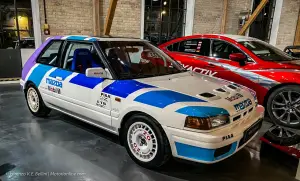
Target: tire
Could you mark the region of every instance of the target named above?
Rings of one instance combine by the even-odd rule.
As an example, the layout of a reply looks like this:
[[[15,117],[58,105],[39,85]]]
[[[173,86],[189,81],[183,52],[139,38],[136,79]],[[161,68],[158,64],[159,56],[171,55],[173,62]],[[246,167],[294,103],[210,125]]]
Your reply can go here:
[[[285,129],[280,126],[274,125],[264,134],[264,137],[271,142],[275,144],[277,144],[283,146],[288,146],[295,145],[299,143],[300,143],[300,136]]]
[[[48,116],[51,111],[44,103],[40,94],[38,90],[34,84],[30,84],[26,87],[25,92],[25,96],[27,105],[31,113],[35,116],[40,117],[44,117]]]
[[[279,88],[273,91],[268,98],[266,108],[269,116],[274,123],[280,125],[287,127],[294,128],[300,128],[300,86],[296,85],[288,85]],[[286,121],[288,120],[288,116],[290,116],[290,121]]]
[[[124,125],[124,130],[122,136],[124,141],[124,145],[128,153],[133,160],[138,164],[143,167],[153,169],[158,168],[165,164],[169,160],[171,156],[171,151],[170,147],[169,142],[163,130],[156,120],[150,117],[143,114],[136,114],[129,118]]]

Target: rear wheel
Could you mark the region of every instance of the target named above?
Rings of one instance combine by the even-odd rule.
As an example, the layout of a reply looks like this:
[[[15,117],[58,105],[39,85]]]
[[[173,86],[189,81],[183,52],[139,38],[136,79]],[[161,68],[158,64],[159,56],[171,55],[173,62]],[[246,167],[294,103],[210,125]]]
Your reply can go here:
[[[267,110],[271,120],[280,125],[293,128],[300,128],[300,86],[294,85],[289,85],[287,86],[281,87],[272,92],[267,102]]]
[[[38,90],[33,84],[29,84],[26,89],[25,92],[26,101],[29,109],[32,114],[38,117],[44,117],[48,115],[50,113],[51,109],[50,109],[47,107],[46,107]]]
[[[163,130],[157,122],[152,118],[148,116],[141,114],[137,114],[128,119],[124,125],[123,138],[127,138],[124,140],[124,144],[130,156],[135,162],[144,167],[149,168],[157,168],[161,166],[167,162],[170,158],[171,154],[169,143],[167,138]]]

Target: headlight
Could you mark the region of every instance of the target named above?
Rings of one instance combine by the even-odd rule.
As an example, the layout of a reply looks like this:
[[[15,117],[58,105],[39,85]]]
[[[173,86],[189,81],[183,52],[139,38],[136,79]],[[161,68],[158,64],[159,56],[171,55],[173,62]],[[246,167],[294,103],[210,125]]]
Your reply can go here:
[[[208,130],[216,128],[224,125],[229,123],[230,121],[229,116],[227,115],[217,115],[219,116],[211,117],[207,117],[203,118],[190,116],[186,117],[185,124],[184,126],[188,128],[203,130]]]

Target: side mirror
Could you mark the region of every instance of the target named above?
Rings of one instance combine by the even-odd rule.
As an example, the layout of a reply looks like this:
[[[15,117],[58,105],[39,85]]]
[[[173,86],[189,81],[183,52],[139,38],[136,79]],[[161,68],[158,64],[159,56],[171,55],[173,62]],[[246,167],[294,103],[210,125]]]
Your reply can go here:
[[[96,68],[87,68],[86,70],[86,74],[85,72],[86,77],[90,77],[101,78],[109,78],[108,74],[105,69],[101,68],[102,67],[98,67]]]
[[[240,66],[245,66],[246,64],[247,57],[243,54],[241,53],[232,53],[231,55],[230,53],[229,59],[233,61],[239,62]]]

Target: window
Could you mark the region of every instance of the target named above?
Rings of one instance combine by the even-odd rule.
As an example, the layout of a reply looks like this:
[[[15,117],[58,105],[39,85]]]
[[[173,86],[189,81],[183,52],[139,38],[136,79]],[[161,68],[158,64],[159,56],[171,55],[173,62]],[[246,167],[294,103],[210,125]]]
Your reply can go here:
[[[223,41],[218,40],[214,40],[212,44],[212,56],[216,58],[229,59],[229,55],[232,53],[242,53],[241,51],[232,45]]]
[[[195,39],[191,40],[188,40],[180,42],[175,43],[172,45],[168,46],[168,50],[172,51],[176,51],[180,52],[197,54],[198,55],[209,56],[210,42],[210,40],[208,39]]]
[[[46,49],[43,51],[39,58],[37,62],[40,63],[55,66],[57,65],[57,61],[60,48],[62,44],[62,41],[53,41],[51,42],[50,42]]]
[[[99,43],[109,63],[120,80],[121,79],[131,79],[151,77],[179,73],[184,71],[183,67],[182,67],[175,61],[171,59],[164,53],[160,50],[154,46],[147,42],[139,41],[133,42],[135,41],[126,42],[128,41],[110,41],[112,42],[104,41],[100,41]]]
[[[163,43],[175,38],[179,37],[184,36],[185,32],[185,24],[186,24],[185,20],[186,14],[187,0],[145,0],[144,31],[144,37],[151,42],[156,45]]]
[[[287,61],[296,60],[297,58],[291,56],[282,51],[275,47],[269,44],[262,41],[240,41],[239,43],[251,51],[257,56],[263,60],[270,61]]]
[[[76,72],[85,74],[85,70],[88,68],[97,67],[104,67],[101,60],[92,44],[91,43],[73,42],[68,42],[64,51],[62,68],[68,70]]]

